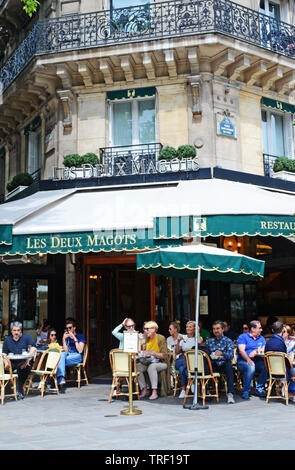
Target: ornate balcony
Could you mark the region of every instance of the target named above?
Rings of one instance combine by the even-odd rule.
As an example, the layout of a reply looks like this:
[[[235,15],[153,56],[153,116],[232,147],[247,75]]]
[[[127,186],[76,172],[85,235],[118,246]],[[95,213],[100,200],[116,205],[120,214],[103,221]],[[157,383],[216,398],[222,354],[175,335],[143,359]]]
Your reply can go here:
[[[265,176],[267,176],[271,177],[273,173],[273,167],[275,162],[278,157],[279,156],[275,156],[267,154],[263,154],[264,168],[264,172]]]
[[[159,143],[151,143],[149,144],[143,144],[127,146],[108,147],[100,149],[100,162],[104,165],[105,171],[108,174],[125,176],[140,172],[145,173],[150,165],[155,165],[160,151],[163,145]]]
[[[49,54],[72,50],[77,50],[149,40],[196,35],[208,33],[219,33],[228,36],[291,58],[295,58],[295,27],[262,14],[257,11],[250,9],[227,0],[206,0],[190,1],[174,0],[154,4],[83,14],[68,15],[64,17],[40,20],[35,25],[27,37],[7,60],[0,70],[0,78],[4,90],[10,85],[32,59],[38,55]]]

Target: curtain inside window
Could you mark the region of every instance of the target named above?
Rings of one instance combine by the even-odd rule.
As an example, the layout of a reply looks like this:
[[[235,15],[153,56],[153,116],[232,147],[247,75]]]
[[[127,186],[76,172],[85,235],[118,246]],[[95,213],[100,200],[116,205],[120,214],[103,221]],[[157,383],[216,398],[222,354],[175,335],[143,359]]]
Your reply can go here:
[[[28,136],[28,160],[27,169],[28,173],[32,174],[41,168],[41,150],[42,152],[41,143],[41,133],[40,131],[38,132],[30,132]]]
[[[278,156],[285,156],[284,136],[283,125],[283,117],[277,114],[275,114],[271,113],[270,120],[271,118],[271,132],[272,150],[272,154]]]
[[[263,153],[266,154],[270,154],[269,145],[268,134],[268,130],[267,115],[266,111],[262,111],[262,128],[263,146]]]
[[[139,140],[139,144],[143,144],[155,142],[155,100],[143,100],[138,102],[138,118]]]
[[[116,146],[125,146],[132,145],[132,102],[120,102],[113,104],[113,144]]]

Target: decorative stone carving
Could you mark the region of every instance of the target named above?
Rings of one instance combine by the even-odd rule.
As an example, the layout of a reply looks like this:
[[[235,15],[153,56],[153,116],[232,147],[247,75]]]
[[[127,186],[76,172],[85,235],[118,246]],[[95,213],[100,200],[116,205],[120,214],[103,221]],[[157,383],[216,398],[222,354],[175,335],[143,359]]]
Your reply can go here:
[[[71,131],[72,129],[72,111],[73,97],[73,93],[69,90],[58,90],[57,93],[60,99],[62,105],[63,113],[63,125],[64,131]]]

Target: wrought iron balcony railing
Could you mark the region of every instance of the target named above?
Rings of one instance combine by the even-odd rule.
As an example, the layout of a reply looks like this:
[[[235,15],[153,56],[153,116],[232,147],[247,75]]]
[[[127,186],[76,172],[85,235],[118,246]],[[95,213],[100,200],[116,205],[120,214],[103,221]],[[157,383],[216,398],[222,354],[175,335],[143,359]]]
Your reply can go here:
[[[104,170],[106,174],[117,175],[130,175],[136,173],[146,173],[151,164],[155,165],[158,158],[159,153],[162,148],[162,144],[158,143],[151,143],[147,144],[143,144],[127,146],[123,146],[100,148],[100,161],[104,166]]]
[[[273,167],[275,162],[278,157],[278,156],[271,155],[267,154],[263,154],[264,169],[264,173],[266,177],[267,176],[271,177],[273,173]]]
[[[68,15],[58,18],[39,20],[26,38],[8,59],[0,70],[0,79],[3,85],[3,90],[7,88],[30,61],[37,55],[48,54],[70,50],[83,49],[123,43],[135,42],[139,41],[208,33],[220,33],[272,51],[290,57],[295,57],[295,27],[228,0],[201,0],[193,1],[173,0],[164,2],[119,9],[106,10],[92,13]]]

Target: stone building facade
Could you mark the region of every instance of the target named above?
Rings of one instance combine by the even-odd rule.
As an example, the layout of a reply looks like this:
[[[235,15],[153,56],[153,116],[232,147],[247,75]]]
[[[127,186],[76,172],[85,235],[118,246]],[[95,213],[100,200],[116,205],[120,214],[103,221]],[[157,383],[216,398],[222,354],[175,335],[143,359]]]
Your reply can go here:
[[[69,154],[83,154],[90,152],[102,156],[105,149],[135,145],[145,146],[154,142],[173,147],[189,144],[195,147],[201,169],[217,167],[254,175],[271,176],[273,162],[278,155],[294,158],[294,140],[293,113],[295,109],[295,34],[293,1],[245,0],[234,4],[229,0],[214,0],[188,1],[172,0],[163,2],[122,0],[44,0],[33,18],[26,17],[18,0],[3,0],[0,4],[0,33],[1,49],[0,78],[2,85],[0,113],[0,192],[3,202],[7,196],[6,183],[19,172],[30,172],[36,181],[52,179],[54,168],[63,168],[63,158]],[[65,315],[70,317],[75,308],[75,267],[67,254],[64,268],[66,296]],[[7,300],[3,312],[8,309]]]

